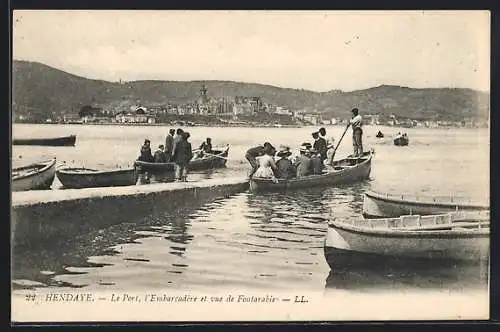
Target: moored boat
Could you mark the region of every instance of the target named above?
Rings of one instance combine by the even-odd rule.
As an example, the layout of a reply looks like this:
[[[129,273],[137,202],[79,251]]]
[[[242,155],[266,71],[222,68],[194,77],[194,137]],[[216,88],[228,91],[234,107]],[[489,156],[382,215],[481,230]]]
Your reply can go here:
[[[253,177],[250,181],[250,190],[254,192],[263,191],[277,191],[309,187],[329,186],[360,181],[368,179],[371,171],[371,162],[374,152],[371,150],[358,157],[349,157],[342,159],[333,162],[332,167],[320,174],[306,176],[298,178],[286,179],[279,179],[259,178]]]
[[[406,136],[399,136],[395,138],[394,137],[393,143],[394,141],[394,145],[399,146],[407,146],[409,143],[409,138]]]
[[[64,188],[85,188],[100,187],[123,186],[134,185],[136,182],[136,176],[134,168],[107,170],[98,170],[81,167],[63,167],[56,170],[57,177],[62,184]]]
[[[438,197],[403,195],[393,195],[386,193],[381,193],[374,191],[368,191],[364,193],[363,208],[363,215],[366,217],[376,218],[387,217],[396,217],[407,214],[416,214],[425,215],[443,213],[461,210],[469,210],[476,211],[489,209],[489,205],[487,202],[473,201],[469,199],[461,197]]]
[[[195,156],[190,162],[188,166],[188,170],[203,170],[217,168],[225,167],[226,165],[228,155],[229,151],[229,145],[224,147],[216,148],[212,149],[212,153],[209,154],[204,152],[202,158],[196,158],[196,152],[199,151],[194,151]]]
[[[43,161],[12,169],[12,176],[11,187],[12,191],[42,190],[50,188],[54,180],[56,168],[56,158],[47,161]]]
[[[384,136],[384,134],[380,131],[378,131],[378,133],[376,135],[377,138],[383,138]]]
[[[489,252],[490,220],[489,211],[477,212],[464,211],[444,214],[423,216],[417,215],[405,215],[398,218],[376,219],[361,219],[343,221],[337,220],[330,221],[324,245],[325,257],[332,270],[337,268],[361,266],[368,262],[402,262],[407,265],[411,260],[420,261],[424,260],[466,262],[478,263],[489,259]]]
[[[188,170],[205,170],[209,169],[225,167],[227,160],[229,150],[229,146],[218,149],[212,149],[213,153],[203,153],[203,156],[199,158],[196,157],[198,150],[193,151],[194,156],[188,165]],[[137,169],[141,172],[146,172],[154,174],[162,173],[175,172],[175,163],[171,162],[165,163],[161,163],[147,162],[136,160],[134,164]]]
[[[74,146],[76,141],[76,135],[70,135],[70,136],[51,138],[33,138],[17,139],[13,139],[12,142],[13,145],[27,145],[50,146]]]

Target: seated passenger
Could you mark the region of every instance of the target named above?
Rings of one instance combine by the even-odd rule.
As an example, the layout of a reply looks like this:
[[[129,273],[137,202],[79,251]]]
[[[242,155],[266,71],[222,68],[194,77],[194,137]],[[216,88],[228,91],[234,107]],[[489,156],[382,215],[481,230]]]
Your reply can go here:
[[[314,149],[310,149],[311,155],[311,168],[312,174],[321,174],[324,168],[324,164],[321,158],[321,156],[320,152]]]
[[[282,147],[277,154],[277,156],[281,158],[276,162],[276,171],[275,173],[277,178],[289,179],[295,177],[296,172],[295,168],[292,163],[293,162],[287,158],[291,156],[290,148],[286,147]]]
[[[298,157],[296,161],[295,168],[296,166],[296,176],[299,177],[310,175],[312,166],[310,156],[310,152],[307,148],[301,147],[300,151],[300,155]]]
[[[154,158],[152,154],[151,155],[150,140],[148,139],[147,138],[144,142],[143,146],[142,146],[140,151],[140,155],[138,159],[139,161],[148,162],[154,162]]]
[[[154,162],[157,163],[165,163],[167,162],[167,158],[165,153],[164,150],[164,145],[159,145],[159,147],[157,151],[155,151],[154,158]]]

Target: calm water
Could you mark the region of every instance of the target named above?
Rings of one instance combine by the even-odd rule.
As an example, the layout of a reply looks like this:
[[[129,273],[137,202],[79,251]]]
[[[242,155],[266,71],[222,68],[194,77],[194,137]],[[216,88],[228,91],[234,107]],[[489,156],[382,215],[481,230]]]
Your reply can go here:
[[[295,290],[345,289],[450,288],[484,288],[487,282],[485,271],[476,267],[430,267],[424,271],[362,271],[331,274],[323,254],[323,242],[329,218],[359,218],[362,210],[363,191],[372,188],[383,191],[468,196],[480,199],[487,197],[489,190],[489,132],[485,129],[435,129],[417,128],[405,129],[411,139],[408,147],[393,147],[391,137],[399,129],[380,127],[365,127],[364,145],[375,149],[370,182],[334,188],[317,188],[284,194],[254,194],[243,193],[174,215],[155,216],[141,223],[131,219],[126,223],[46,245],[35,252],[15,250],[13,258],[13,280],[36,287],[84,287],[88,289],[116,289],[135,290],[169,288],[175,289],[240,288]],[[137,127],[58,125],[13,125],[13,137],[47,137],[77,134],[76,147],[12,147],[12,165],[19,165],[44,158],[55,156],[62,162],[90,167],[111,168],[131,166],[144,139],[149,137],[154,148],[163,141],[169,127]],[[311,141],[310,134],[315,128],[211,128],[189,127],[193,146],[197,146],[209,135],[215,144],[231,144],[228,168],[206,173],[189,174],[191,179],[228,176],[245,176],[249,168],[243,156],[248,147],[268,141],[276,145],[285,144],[296,147],[305,141]],[[338,158],[351,152],[351,138],[348,132],[337,153]],[[338,139],[345,128],[327,127],[328,135]],[[380,128],[387,138],[378,139],[374,136]]]

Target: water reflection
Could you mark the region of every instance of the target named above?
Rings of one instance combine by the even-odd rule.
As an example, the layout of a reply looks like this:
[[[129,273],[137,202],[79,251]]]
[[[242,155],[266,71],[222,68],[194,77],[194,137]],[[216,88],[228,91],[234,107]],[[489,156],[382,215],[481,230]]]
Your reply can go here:
[[[475,289],[482,289],[486,290],[488,285],[488,264],[484,262],[475,264],[448,262],[444,261],[436,262],[428,261],[420,263],[416,262],[401,262],[397,265],[389,265],[375,261],[371,262],[367,261],[365,266],[349,267],[350,268],[339,266],[331,270],[326,279],[325,284],[326,289],[339,289],[364,291],[375,290],[400,289],[408,290],[411,289],[447,289],[452,290]]]

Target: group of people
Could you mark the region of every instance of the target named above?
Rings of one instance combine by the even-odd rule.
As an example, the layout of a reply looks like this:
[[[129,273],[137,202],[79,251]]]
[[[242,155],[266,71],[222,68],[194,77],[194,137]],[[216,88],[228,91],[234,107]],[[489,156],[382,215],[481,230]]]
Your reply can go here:
[[[326,129],[322,127],[316,132],[312,132],[313,144],[306,142],[300,146],[299,155],[294,158],[289,157],[293,155],[288,146],[281,146],[278,152],[269,142],[265,142],[263,145],[251,148],[247,151],[245,157],[252,167],[248,178],[256,177],[263,178],[284,179],[288,179],[316,174],[321,174],[325,168],[332,164],[336,147],[334,139],[328,140],[326,133]],[[354,151],[353,156],[363,156],[362,137],[362,118],[357,108],[352,108],[352,116],[348,123],[346,130],[351,126],[353,133],[353,145]],[[276,162],[275,156],[279,158]]]
[[[170,129],[164,144],[159,145],[157,150],[155,151],[154,155],[151,153],[150,140],[146,139],[140,151],[139,161],[154,163],[166,163],[171,162],[175,164],[175,177],[177,181],[187,181],[187,166],[193,157],[191,143],[188,141],[190,136],[189,132],[185,132],[180,128],[176,130]]]
[[[283,146],[277,151],[271,143],[267,142],[260,146],[254,147],[248,150],[245,157],[250,164],[252,169],[249,175],[250,178],[254,177],[275,178],[288,179],[305,176],[313,174],[321,174],[327,163],[328,152],[332,150],[334,141],[328,141],[325,128],[320,128],[317,132],[313,132],[312,136],[314,140],[313,144],[309,143],[303,143],[300,148],[300,154],[294,158],[289,158],[293,155],[288,146]],[[275,160],[275,156],[280,159]]]

